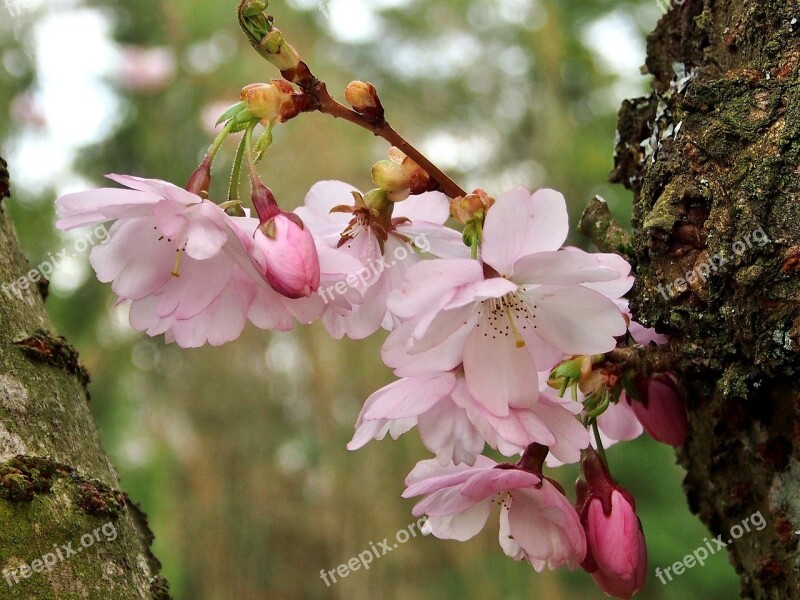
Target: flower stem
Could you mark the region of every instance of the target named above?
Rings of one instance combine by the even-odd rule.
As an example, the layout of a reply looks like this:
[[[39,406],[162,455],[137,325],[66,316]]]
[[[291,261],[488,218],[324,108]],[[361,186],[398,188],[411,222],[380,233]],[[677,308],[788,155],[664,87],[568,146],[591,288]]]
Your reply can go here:
[[[608,463],[604,447],[601,439],[598,425],[596,419],[594,419],[591,424],[592,429],[594,434],[595,441],[597,446],[597,450],[602,459],[604,464],[608,467]]]
[[[239,188],[241,177],[242,165],[244,158],[245,151],[246,137],[243,136],[238,147],[234,160],[229,187],[228,198],[231,201],[235,201],[239,200]]]
[[[211,146],[209,148],[207,155],[212,162],[225,140],[230,134],[234,124],[232,120],[228,122],[215,139]]]
[[[252,140],[255,127],[258,124],[254,122],[252,125],[247,128],[243,139],[245,155],[248,168],[248,171],[253,188],[255,189],[257,183],[260,179],[256,169],[253,153],[253,144]]]

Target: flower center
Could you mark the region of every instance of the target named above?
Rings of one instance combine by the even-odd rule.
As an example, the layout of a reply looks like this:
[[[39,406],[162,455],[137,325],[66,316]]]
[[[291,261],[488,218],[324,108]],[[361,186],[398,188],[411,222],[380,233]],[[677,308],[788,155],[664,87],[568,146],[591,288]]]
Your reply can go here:
[[[491,298],[482,302],[481,311],[483,318],[477,327],[485,326],[484,337],[491,336],[495,340],[499,334],[505,337],[513,336],[517,348],[523,348],[526,344],[521,332],[530,328],[536,329],[535,319],[537,306],[531,304],[524,295],[514,292],[500,298]]]

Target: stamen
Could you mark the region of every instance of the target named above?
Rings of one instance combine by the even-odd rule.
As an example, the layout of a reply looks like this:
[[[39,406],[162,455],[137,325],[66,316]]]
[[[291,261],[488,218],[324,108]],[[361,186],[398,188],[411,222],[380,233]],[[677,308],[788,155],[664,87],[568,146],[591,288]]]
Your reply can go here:
[[[181,277],[179,272],[184,252],[183,247],[177,251],[177,256],[174,268],[172,272],[172,277]]]
[[[516,324],[514,319],[507,304],[503,302],[503,308],[508,320],[510,324],[511,329],[516,340],[516,348],[524,348],[526,344],[519,331]]]

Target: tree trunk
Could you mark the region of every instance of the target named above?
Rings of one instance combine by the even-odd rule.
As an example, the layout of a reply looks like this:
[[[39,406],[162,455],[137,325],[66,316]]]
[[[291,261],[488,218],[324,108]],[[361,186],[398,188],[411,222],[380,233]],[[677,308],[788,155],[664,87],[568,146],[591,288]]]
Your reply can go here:
[[[654,76],[652,96],[624,103],[619,116],[619,139],[612,178],[634,191],[634,258],[637,280],[631,303],[635,318],[671,336],[676,369],[681,375],[691,415],[689,437],[678,458],[686,470],[685,487],[690,507],[728,547],[730,558],[741,578],[742,597],[761,599],[800,598],[800,577],[798,545],[800,521],[800,329],[800,7],[795,0],[677,0],[648,39],[647,69]],[[744,522],[759,511],[767,523],[761,530]]]
[[[5,162],[0,158],[0,343],[0,518],[4,524],[0,530],[0,597],[9,599],[94,598],[168,598],[168,585],[158,574],[161,565],[148,549],[153,538],[143,513],[119,489],[117,476],[101,445],[88,408],[88,375],[79,363],[76,352],[63,339],[52,336],[43,301],[46,294],[46,281],[40,281],[22,254],[2,200],[9,196],[9,180]]]

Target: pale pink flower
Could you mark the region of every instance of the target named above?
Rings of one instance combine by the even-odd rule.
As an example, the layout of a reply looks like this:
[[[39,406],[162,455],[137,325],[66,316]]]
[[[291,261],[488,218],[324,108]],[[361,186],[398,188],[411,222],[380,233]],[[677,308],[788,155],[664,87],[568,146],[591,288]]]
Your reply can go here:
[[[57,200],[58,228],[65,229],[114,220],[105,243],[93,248],[89,259],[101,281],[110,282],[121,303],[131,301],[130,318],[131,326],[152,336],[164,334],[167,342],[174,342],[183,347],[197,347],[206,343],[220,345],[238,338],[248,319],[260,328],[286,330],[293,328],[294,320],[309,324],[323,313],[325,303],[316,295],[296,300],[289,299],[273,290],[257,267],[253,237],[259,224],[257,219],[228,217],[217,205],[170,183],[127,176],[111,175],[111,179],[132,189],[101,189],[63,196]],[[339,267],[354,268],[352,259],[323,244],[319,254],[326,270],[325,277],[340,277]]]
[[[646,579],[647,561],[646,545],[640,522],[636,514],[634,501],[630,494],[614,482],[598,455],[593,452],[584,457],[583,470],[586,480],[580,484],[584,488],[579,490],[579,505],[582,522],[586,532],[587,552],[583,566],[593,577],[599,588],[607,594],[626,600],[643,588]]]
[[[443,467],[437,460],[421,461],[408,476],[403,497],[425,496],[413,509],[414,516],[429,515],[423,530],[439,538],[464,541],[473,537],[483,528],[495,504],[501,505],[500,544],[506,554],[517,560],[527,559],[536,571],[566,567],[574,570],[583,560],[586,553],[586,538],[577,513],[563,493],[550,480],[512,465],[499,465],[485,456],[479,456],[473,468],[464,465]]]
[[[520,454],[533,442],[548,446],[553,454],[564,462],[576,462],[580,457],[580,450],[588,446],[589,439],[588,432],[575,418],[575,413],[580,411],[580,405],[543,394],[532,408],[518,409],[512,408],[506,417],[495,416],[471,396],[461,371],[423,375],[397,381],[372,394],[367,400],[359,416],[354,437],[348,445],[348,449],[357,450],[373,439],[383,439],[387,433],[395,439],[417,425],[424,445],[435,454],[441,465],[465,463],[472,466],[486,444],[508,457]]]
[[[341,311],[341,304],[331,306],[322,317],[325,327],[334,338],[339,339],[345,336],[355,339],[367,337],[382,327],[390,329],[396,324],[386,306],[386,300],[390,292],[399,285],[406,271],[421,260],[418,251],[431,253],[437,256],[464,256],[469,253],[458,232],[443,226],[449,215],[448,199],[442,194],[433,192],[411,197],[394,205],[391,226],[387,229],[379,224],[364,210],[353,213],[331,212],[336,206],[355,206],[353,194],[360,192],[348,184],[336,181],[323,181],[314,185],[306,196],[305,205],[295,210],[315,237],[322,239],[332,248],[339,248],[360,262],[360,268],[337,281],[320,288],[320,293],[329,304],[338,296],[350,294],[350,299],[360,298],[349,310]]]
[[[573,250],[558,251],[569,230],[564,196],[552,190],[541,190],[532,195],[522,187],[501,196],[486,216],[482,249],[483,262],[467,259],[423,261],[408,271],[403,286],[389,296],[389,308],[396,316],[413,324],[395,329],[384,347],[384,361],[404,378],[437,370],[449,370],[462,363],[471,395],[497,416],[507,416],[510,407],[527,408],[535,405],[539,386],[531,383],[531,375],[552,368],[565,354],[597,354],[611,351],[616,345],[615,337],[625,333],[626,323],[612,296],[624,293],[630,286],[629,265],[621,273],[619,258]],[[603,283],[614,291],[598,291],[588,286]]]

